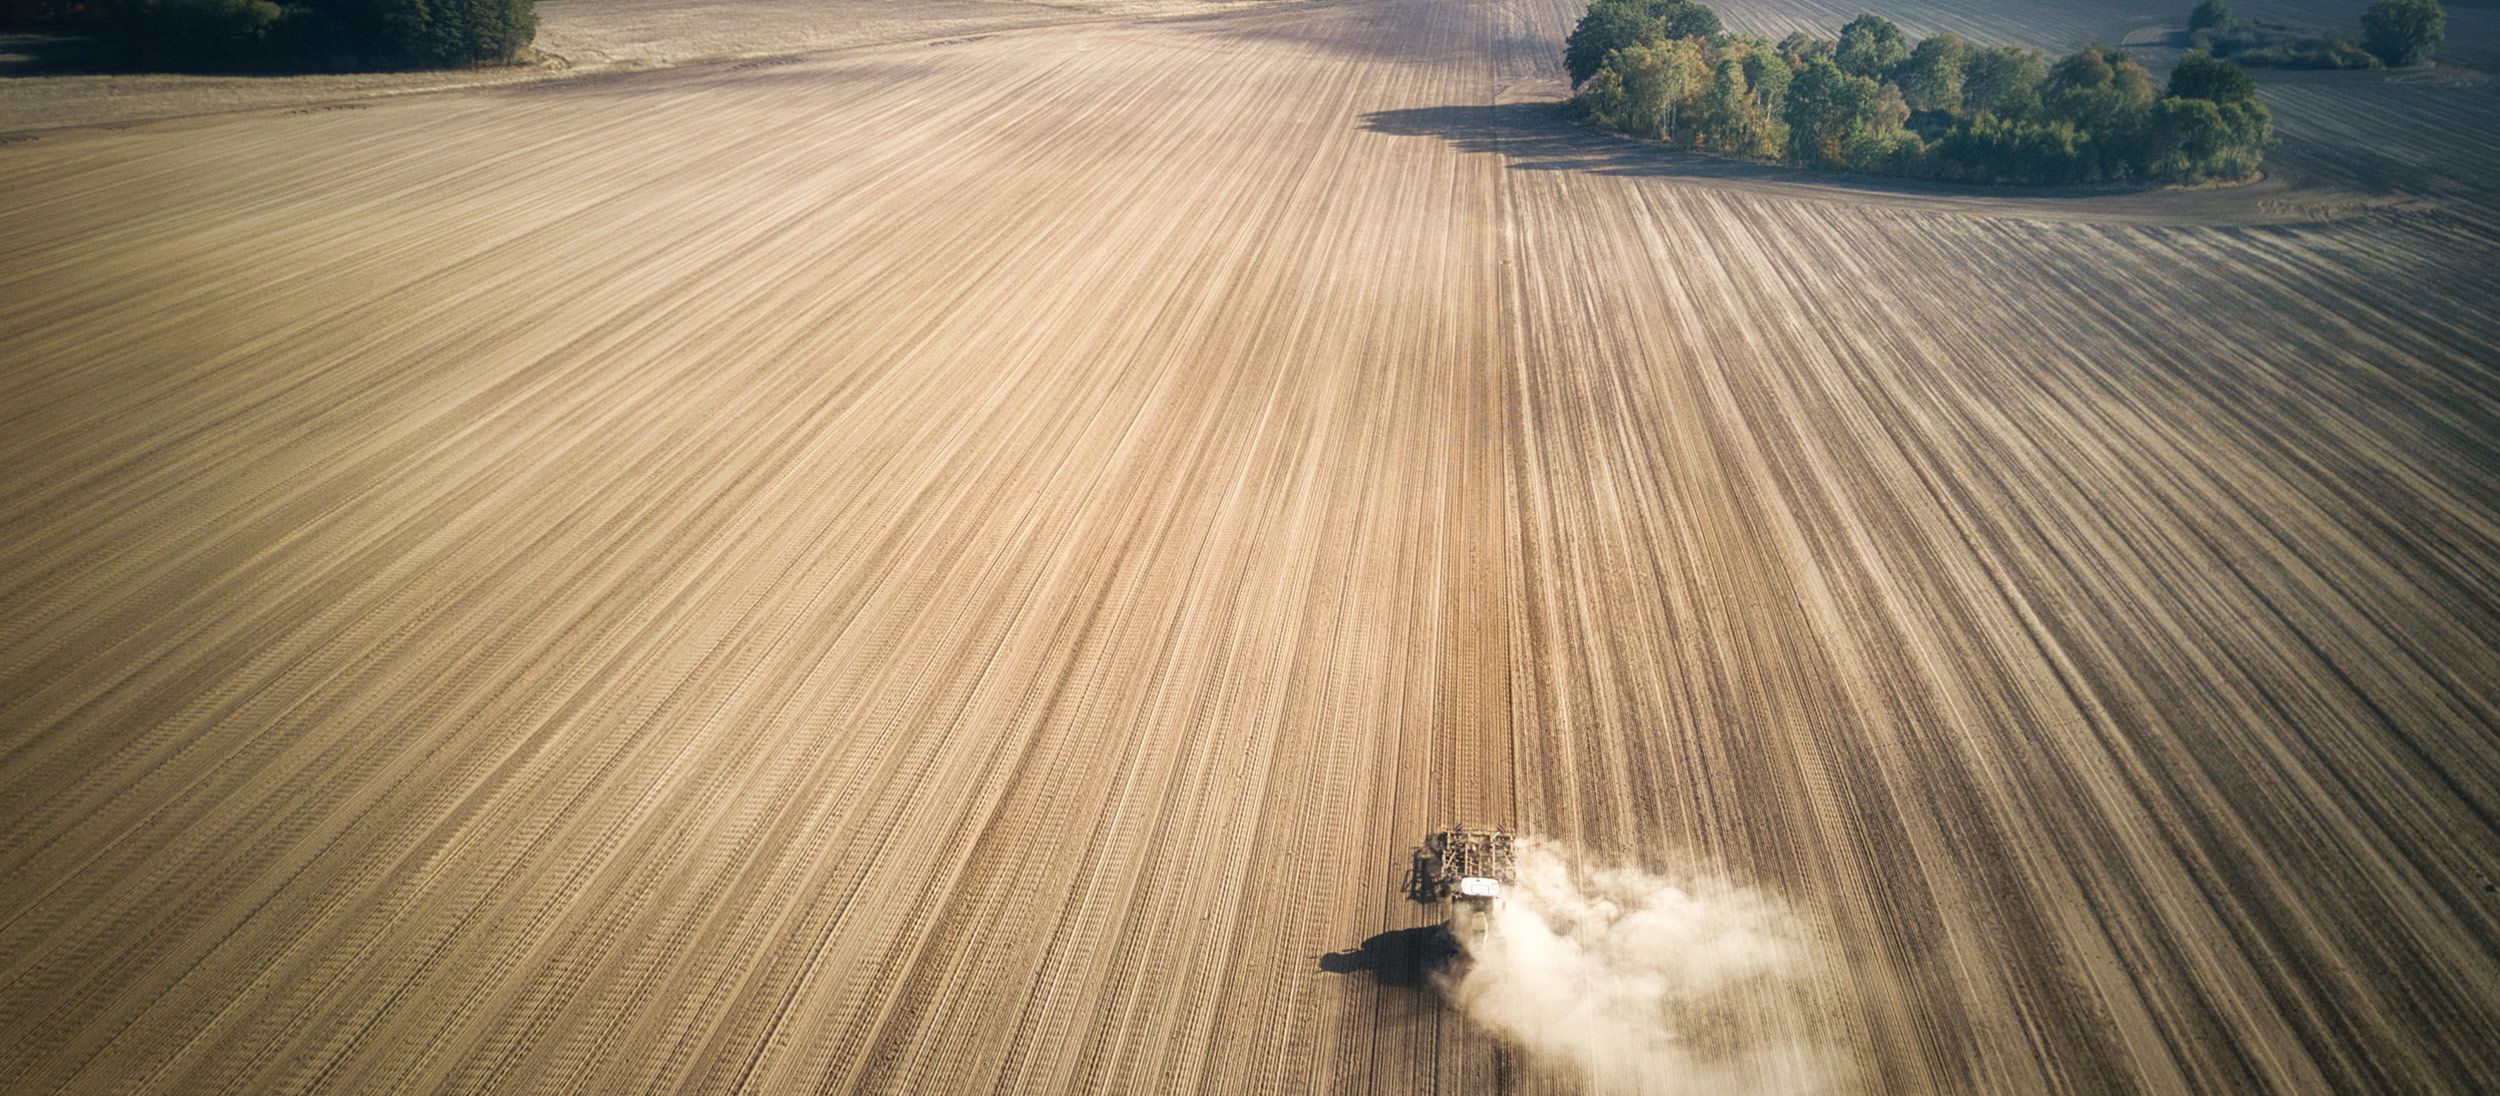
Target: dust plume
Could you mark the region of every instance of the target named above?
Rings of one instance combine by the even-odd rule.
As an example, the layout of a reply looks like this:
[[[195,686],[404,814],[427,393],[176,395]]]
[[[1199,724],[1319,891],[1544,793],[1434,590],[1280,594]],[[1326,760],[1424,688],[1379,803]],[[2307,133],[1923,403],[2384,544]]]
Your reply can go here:
[[[1472,1020],[1517,1042],[1534,1068],[1578,1076],[1598,1091],[1612,1093],[1792,1093],[1833,1090],[1845,1081],[1845,1062],[1836,1049],[1818,1038],[1811,980],[1816,952],[1801,922],[1773,897],[1702,872],[1670,878],[1623,866],[1576,869],[1553,843],[1521,841],[1515,884],[1487,932],[1459,931],[1468,961],[1444,978],[1443,991]]]

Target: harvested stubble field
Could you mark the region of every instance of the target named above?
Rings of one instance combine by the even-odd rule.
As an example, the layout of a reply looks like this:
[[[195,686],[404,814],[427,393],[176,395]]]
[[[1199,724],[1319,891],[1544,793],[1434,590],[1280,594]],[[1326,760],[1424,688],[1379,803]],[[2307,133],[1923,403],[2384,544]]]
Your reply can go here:
[[[1414,987],[1321,970],[1320,956],[1431,916],[1393,894],[1407,844],[1447,820],[1510,820],[1599,857],[1707,864],[1793,904],[1832,958],[1810,974],[1850,1087],[1894,1091],[2491,1090],[2500,1072],[2500,317],[2494,309],[2500,92],[2474,76],[2269,83],[2288,140],[2274,181],[2246,190],[2127,196],[1908,191],[1654,153],[1571,130],[1552,115],[1564,0],[1356,0],[1202,19],[1037,29],[966,41],[76,133],[0,145],[0,1089],[1571,1091],[1572,1078],[1485,1035]],[[2067,48],[2126,20],[2049,4],[1907,6],[1904,22]],[[1729,8],[1753,28],[1841,10]]]

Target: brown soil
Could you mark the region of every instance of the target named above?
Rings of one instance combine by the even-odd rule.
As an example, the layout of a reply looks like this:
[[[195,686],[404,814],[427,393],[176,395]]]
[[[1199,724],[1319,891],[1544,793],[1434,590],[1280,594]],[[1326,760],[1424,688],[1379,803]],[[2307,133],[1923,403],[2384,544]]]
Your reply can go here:
[[[2280,189],[2068,197],[1888,188],[1591,148],[1550,114],[1563,0],[1352,0],[1279,12],[1015,31],[960,41],[40,136],[0,147],[0,1085],[0,1089],[1009,1091],[1570,1090],[1362,958],[1431,916],[1397,896],[1406,846],[1437,823],[1507,821],[1611,857],[1704,861],[1786,898],[1838,958],[1813,978],[1859,1086],[1875,1091],[2492,1090],[2500,1032],[2500,452],[2489,84],[2287,83]],[[1937,13],[2012,34],[2025,14],[1975,5]]]

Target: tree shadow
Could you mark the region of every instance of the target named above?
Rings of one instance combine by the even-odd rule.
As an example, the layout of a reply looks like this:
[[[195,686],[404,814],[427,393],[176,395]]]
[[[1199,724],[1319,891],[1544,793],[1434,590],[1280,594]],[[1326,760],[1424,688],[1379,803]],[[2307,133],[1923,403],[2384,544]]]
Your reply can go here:
[[[117,72],[121,67],[112,51],[91,37],[68,32],[0,32],[0,77],[23,77],[107,73]]]
[[[2142,187],[1994,187],[1856,174],[1749,161],[1677,149],[1613,134],[1579,123],[1563,100],[1533,100],[1484,105],[1460,105],[1376,111],[1364,116],[1363,129],[1388,135],[1439,138],[1465,152],[1503,154],[1514,171],[1577,171],[1603,175],[1669,178],[1701,182],[1735,182],[1910,197],[2043,198],[2102,197],[2141,193]]]
[[[1443,925],[1391,930],[1369,937],[1359,948],[1326,954],[1319,961],[1321,971],[1336,974],[1368,974],[1380,985],[1402,988],[1415,988],[1428,985],[1437,974],[1452,967],[1460,956],[1459,944]]]
[[[1581,123],[1564,100],[1540,98],[1513,102],[1380,110],[1362,116],[1361,128],[1381,135],[1438,139],[1467,154],[1500,154],[1509,170],[1524,172],[1576,172],[1599,176],[1658,179],[1684,186],[1770,196],[1877,204],[1912,210],[2093,222],[2172,223],[2269,223],[2315,219],[2351,205],[2352,195],[2290,163],[2268,166],[2265,180],[2223,188],[2167,188],[2133,184],[2085,186],[1986,185],[1856,174],[1736,159],[1632,139]]]

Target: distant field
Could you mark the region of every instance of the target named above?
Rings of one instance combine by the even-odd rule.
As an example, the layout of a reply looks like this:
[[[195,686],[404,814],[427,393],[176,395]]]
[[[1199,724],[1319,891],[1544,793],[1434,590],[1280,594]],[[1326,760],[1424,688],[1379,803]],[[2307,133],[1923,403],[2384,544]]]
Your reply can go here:
[[[705,3],[671,0],[540,0],[541,24],[531,63],[468,70],[330,75],[281,78],[54,72],[32,62],[57,55],[83,66],[100,62],[91,50],[32,50],[0,40],[0,134],[74,126],[108,125],[219,112],[282,109],[422,92],[534,82],[606,72],[791,54],[1124,17],[1150,17],[1212,12],[1281,0],[860,0],[727,0]]]
[[[1675,155],[1570,128],[1554,113],[1566,0],[1351,0],[1191,18],[973,30],[1006,4],[808,23],[792,43],[898,42],[837,53],[30,136],[0,148],[0,1090],[1575,1091],[1577,1078],[1473,1028],[1419,988],[1322,968],[1322,957],[1433,917],[1394,891],[1410,843],[1448,821],[1509,821],[1594,856],[1710,866],[1792,905],[1825,953],[1808,980],[1851,1088],[1879,1091],[2492,1091],[2500,1080],[2500,544],[2500,89],[2474,68],[2262,80],[2286,140],[2267,183],[2239,190],[2042,196],[1892,187]],[[2065,49],[2143,21],[2116,4],[1898,4],[1904,25]],[[549,39],[652,65],[703,33],[659,3],[572,24],[550,3]],[[1762,32],[1856,11],[1767,1],[1724,10]],[[2460,17],[2461,53],[2494,45]]]
[[[1151,17],[1216,12],[1278,2],[1274,0],[953,0],[712,0],[543,0],[545,27],[538,45],[577,64],[662,64],[709,58],[783,54],[1117,16]]]

